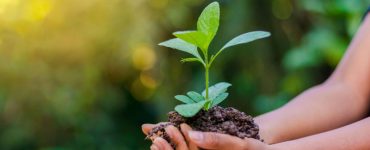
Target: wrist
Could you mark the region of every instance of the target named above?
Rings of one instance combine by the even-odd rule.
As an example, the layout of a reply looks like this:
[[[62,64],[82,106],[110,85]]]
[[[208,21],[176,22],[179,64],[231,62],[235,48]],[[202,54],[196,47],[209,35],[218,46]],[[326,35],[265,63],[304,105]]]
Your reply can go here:
[[[270,144],[281,142],[278,140],[279,138],[275,132],[278,129],[274,129],[275,126],[275,128],[277,127],[272,124],[274,123],[270,123],[268,119],[264,119],[264,117],[263,116],[259,116],[255,118],[255,121],[256,123],[259,127],[259,134],[261,138],[262,139],[263,139],[265,143]]]

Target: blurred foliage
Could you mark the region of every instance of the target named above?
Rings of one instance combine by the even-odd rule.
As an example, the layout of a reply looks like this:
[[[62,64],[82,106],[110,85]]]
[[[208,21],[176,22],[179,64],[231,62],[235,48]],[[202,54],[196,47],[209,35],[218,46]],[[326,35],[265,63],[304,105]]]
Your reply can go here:
[[[161,48],[156,45],[159,41],[170,38],[172,31],[193,28],[200,12],[211,1],[201,0],[181,0],[176,1],[164,0],[82,0],[78,1],[66,0],[0,0],[0,149],[42,149],[46,150],[57,149],[148,149],[149,142],[144,140],[140,127],[141,123],[162,121],[166,119],[166,113],[172,110],[176,102],[172,97],[190,89],[203,90],[203,75],[202,68],[196,64],[184,65],[177,60],[185,55],[169,49]],[[211,74],[211,83],[227,81],[233,84],[230,90],[230,98],[224,106],[233,106],[248,113],[255,115],[274,109],[284,104],[305,89],[324,81],[333,70],[340,59],[361,21],[363,13],[369,3],[361,0],[341,0],[331,1],[309,0],[273,0],[269,1],[247,0],[221,0],[221,27],[211,48],[219,48],[228,39],[240,33],[259,29],[272,32],[272,37],[252,44],[235,47],[219,58],[221,63],[215,63]]]

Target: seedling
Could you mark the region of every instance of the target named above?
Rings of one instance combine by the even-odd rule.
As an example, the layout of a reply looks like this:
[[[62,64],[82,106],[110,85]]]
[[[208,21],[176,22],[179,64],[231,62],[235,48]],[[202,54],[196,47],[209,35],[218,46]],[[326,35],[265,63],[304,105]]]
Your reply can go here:
[[[173,34],[176,38],[160,43],[159,45],[179,50],[191,54],[192,57],[182,59],[181,62],[195,62],[199,63],[204,67],[205,73],[205,90],[201,94],[194,91],[187,92],[187,95],[176,95],[174,98],[184,103],[176,106],[175,109],[179,114],[185,117],[191,117],[197,114],[202,109],[207,111],[211,108],[218,105],[228,97],[227,88],[231,86],[231,84],[226,82],[221,82],[209,87],[209,71],[216,58],[226,49],[233,46],[250,42],[270,36],[270,33],[265,31],[254,31],[242,34],[234,38],[228,42],[214,54],[210,55],[208,49],[217,32],[219,27],[220,13],[219,2],[213,2],[206,7],[198,18],[196,30],[182,31],[174,32]]]

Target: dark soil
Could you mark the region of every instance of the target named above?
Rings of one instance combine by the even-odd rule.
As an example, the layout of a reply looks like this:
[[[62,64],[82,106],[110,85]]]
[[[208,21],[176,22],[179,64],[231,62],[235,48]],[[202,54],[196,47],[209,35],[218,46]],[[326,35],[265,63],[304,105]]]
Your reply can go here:
[[[193,130],[199,131],[210,132],[214,132],[232,135],[243,139],[246,138],[252,138],[257,139],[263,141],[259,135],[259,129],[257,124],[255,124],[252,117],[236,109],[231,107],[223,108],[219,106],[216,106],[207,111],[202,110],[196,115],[194,117],[188,118],[183,117],[176,112],[172,111],[168,113],[168,123],[164,123],[160,124],[152,129],[148,134],[147,139],[153,140],[157,137],[161,137],[167,140],[174,148],[174,144],[164,130],[168,125],[172,125],[180,129],[180,124],[185,123],[191,126]]]

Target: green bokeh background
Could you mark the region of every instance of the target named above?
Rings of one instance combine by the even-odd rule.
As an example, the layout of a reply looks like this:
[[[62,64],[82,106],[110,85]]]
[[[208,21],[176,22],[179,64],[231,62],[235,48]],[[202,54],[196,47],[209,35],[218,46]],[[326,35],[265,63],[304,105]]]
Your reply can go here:
[[[178,60],[189,55],[173,50],[157,46],[157,43],[170,38],[173,31],[194,29],[198,16],[204,7],[212,1],[206,0],[65,0],[0,0],[0,149],[39,149],[44,150],[103,149],[109,150],[118,149],[127,150],[148,149],[150,142],[144,140],[140,127],[141,123],[164,121],[167,113],[178,103],[172,96],[191,90],[201,91],[204,87],[203,70],[198,64],[182,64]],[[214,50],[219,48],[231,38],[242,33],[255,30],[266,30],[272,33],[272,37],[247,44],[231,48],[217,59],[211,70],[211,84],[221,81],[227,81],[234,85],[229,89],[230,97],[222,106],[232,106],[253,115],[257,115],[279,107],[304,90],[325,80],[336,66],[360,23],[369,1],[361,0],[334,0],[330,1],[312,0],[219,0],[221,7],[221,23],[219,31],[211,47]]]

